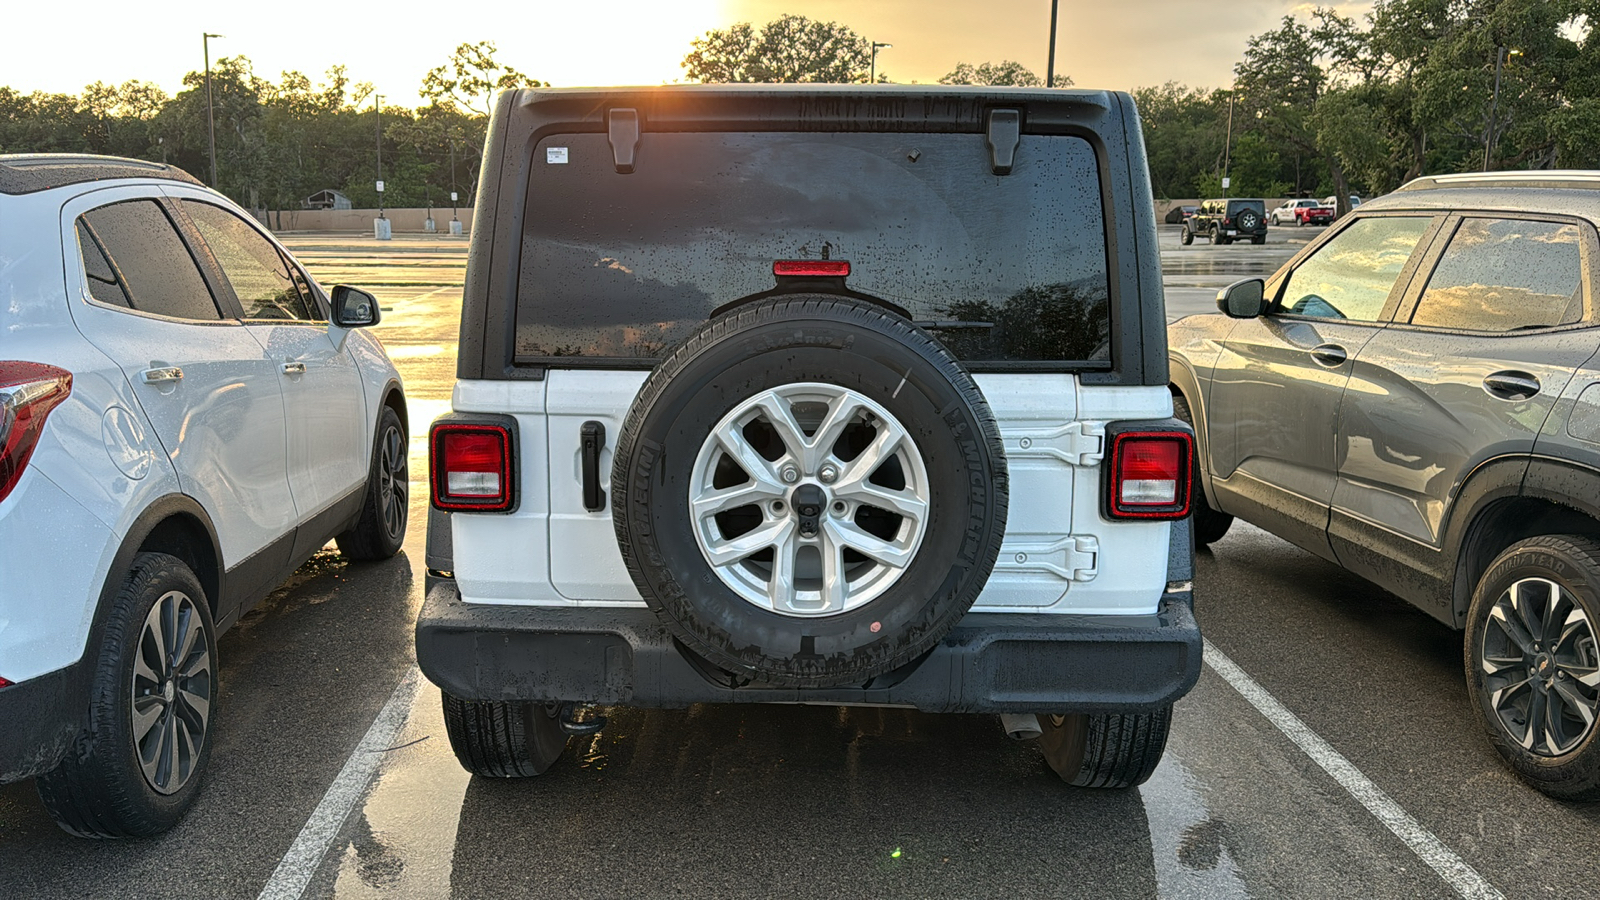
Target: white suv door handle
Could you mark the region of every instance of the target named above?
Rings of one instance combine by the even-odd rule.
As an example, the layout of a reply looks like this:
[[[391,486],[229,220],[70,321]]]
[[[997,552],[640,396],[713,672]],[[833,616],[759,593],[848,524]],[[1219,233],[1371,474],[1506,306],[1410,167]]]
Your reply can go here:
[[[287,362],[282,365],[283,374],[294,375],[304,374],[307,368],[303,362]]]
[[[157,384],[177,382],[183,378],[183,373],[180,367],[173,366],[146,369],[141,374],[141,378],[144,384]]]

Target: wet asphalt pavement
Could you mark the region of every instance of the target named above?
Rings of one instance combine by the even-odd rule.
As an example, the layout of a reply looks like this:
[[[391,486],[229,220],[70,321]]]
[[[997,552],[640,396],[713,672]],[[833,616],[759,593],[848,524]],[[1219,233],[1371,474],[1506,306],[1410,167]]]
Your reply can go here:
[[[142,842],[88,842],[66,836],[46,817],[29,782],[0,788],[0,898],[166,897],[251,898],[261,893],[390,698],[404,721],[376,752],[377,776],[346,819],[331,821],[331,847],[301,872],[307,897],[1201,897],[1449,897],[1484,886],[1507,897],[1593,897],[1600,872],[1600,807],[1556,803],[1523,786],[1501,766],[1466,705],[1459,636],[1389,594],[1247,525],[1196,558],[1197,613],[1214,654],[1194,691],[1179,703],[1166,759],[1149,784],[1126,792],[1072,791],[1052,775],[1031,746],[1005,739],[994,718],[830,707],[702,707],[673,711],[613,710],[602,734],[575,740],[549,775],[524,781],[470,779],[454,761],[443,731],[437,690],[423,680],[412,692],[411,625],[421,602],[425,423],[448,407],[465,242],[400,237],[388,245],[349,236],[289,236],[285,240],[325,284],[344,282],[374,289],[386,311],[378,332],[407,379],[412,425],[412,530],[403,555],[386,563],[351,565],[327,549],[220,641],[222,693],[208,783],[195,809],[172,835]],[[1215,290],[1239,278],[1270,273],[1319,229],[1273,229],[1269,246],[1180,247],[1171,225],[1162,230],[1170,318],[1211,310]],[[1372,794],[1330,774],[1236,685],[1269,695],[1353,769],[1430,839],[1405,842],[1373,812]],[[1462,861],[1483,880],[1464,879],[1448,860]]]

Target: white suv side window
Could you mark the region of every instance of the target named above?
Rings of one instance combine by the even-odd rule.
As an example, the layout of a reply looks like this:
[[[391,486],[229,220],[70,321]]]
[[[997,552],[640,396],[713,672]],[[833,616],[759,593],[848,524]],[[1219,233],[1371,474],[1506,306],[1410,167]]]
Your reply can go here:
[[[246,320],[307,320],[315,318],[310,312],[288,264],[273,244],[236,215],[210,204],[183,199],[182,206],[211,250],[224,274],[234,289]]]
[[[172,318],[203,321],[218,321],[222,316],[196,264],[158,201],[146,199],[108,204],[81,215],[75,225],[92,296],[100,302]]]

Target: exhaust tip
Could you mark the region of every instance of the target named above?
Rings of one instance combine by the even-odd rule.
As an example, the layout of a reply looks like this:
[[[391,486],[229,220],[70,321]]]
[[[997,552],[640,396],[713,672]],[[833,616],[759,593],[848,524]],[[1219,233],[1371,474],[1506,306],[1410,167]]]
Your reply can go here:
[[[1042,734],[1042,728],[1039,723],[1037,715],[1033,714],[1000,714],[1001,725],[1007,736],[1014,740],[1025,741],[1039,738]]]

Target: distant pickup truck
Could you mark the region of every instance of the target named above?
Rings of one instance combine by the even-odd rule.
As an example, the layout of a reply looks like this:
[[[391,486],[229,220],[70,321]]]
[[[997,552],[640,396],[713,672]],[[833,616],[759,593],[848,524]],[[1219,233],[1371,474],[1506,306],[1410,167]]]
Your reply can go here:
[[[1332,222],[1336,214],[1332,205],[1315,199],[1300,199],[1289,201],[1273,211],[1271,215],[1271,224],[1277,226],[1289,222],[1299,225],[1313,224],[1318,225],[1326,225]]]

